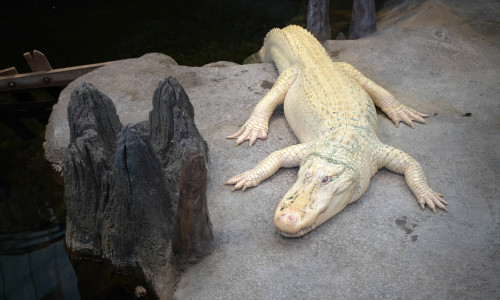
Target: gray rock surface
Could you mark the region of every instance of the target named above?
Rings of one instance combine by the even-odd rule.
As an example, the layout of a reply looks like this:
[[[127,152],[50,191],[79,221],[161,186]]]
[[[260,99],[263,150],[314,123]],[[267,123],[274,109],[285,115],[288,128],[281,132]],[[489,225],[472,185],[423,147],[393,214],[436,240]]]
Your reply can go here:
[[[223,184],[226,179],[252,167],[273,151],[297,143],[279,107],[271,119],[268,140],[257,142],[253,147],[239,146],[224,138],[245,122],[255,105],[276,79],[274,67],[268,64],[199,68],[162,64],[157,60],[168,60],[157,53],[107,66],[86,75],[81,80],[94,83],[115,102],[121,121],[126,124],[134,112],[137,119],[146,120],[152,90],[144,87],[169,75],[175,75],[185,88],[195,109],[197,126],[209,145],[211,154],[207,192],[216,250],[201,262],[186,271],[177,286],[175,299],[443,299],[497,298],[500,293],[500,159],[499,54],[498,1],[429,1],[405,1],[378,14],[377,33],[355,41],[329,41],[324,44],[333,59],[348,62],[393,93],[400,100],[429,115],[428,125],[417,125],[415,130],[401,124],[398,129],[383,115],[379,115],[381,141],[407,151],[422,164],[432,188],[444,195],[449,204],[449,212],[422,211],[402,177],[383,169],[376,175],[365,195],[334,218],[304,237],[297,239],[282,238],[275,230],[272,220],[275,206],[296,178],[296,169],[281,170],[256,188],[235,192]],[[55,157],[51,152],[64,151],[64,122],[60,120],[46,136],[56,136],[56,141],[48,142],[48,158]],[[58,105],[65,106],[63,94]]]

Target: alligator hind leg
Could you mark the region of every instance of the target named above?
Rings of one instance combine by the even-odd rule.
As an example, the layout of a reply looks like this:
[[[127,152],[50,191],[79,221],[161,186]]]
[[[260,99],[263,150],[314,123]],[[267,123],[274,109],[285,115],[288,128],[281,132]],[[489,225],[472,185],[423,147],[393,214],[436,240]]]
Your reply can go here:
[[[423,210],[426,205],[435,212],[437,207],[447,211],[445,204],[449,204],[442,197],[442,195],[433,191],[428,185],[423,169],[417,161],[409,155],[401,150],[387,145],[382,144],[379,148],[378,155],[379,168],[384,167],[394,172],[405,175],[405,178],[408,185],[417,198],[417,199]]]
[[[236,145],[242,144],[245,140],[249,140],[249,146],[253,145],[257,138],[266,139],[268,130],[268,123],[271,116],[276,107],[284,102],[285,95],[295,80],[299,72],[298,66],[292,66],[282,72],[271,89],[255,107],[250,117],[242,127],[235,134],[225,137],[231,139],[237,138]]]
[[[257,186],[259,183],[273,175],[276,171],[283,167],[287,168],[299,166],[302,160],[309,148],[309,144],[298,144],[274,152],[269,155],[254,168],[231,178],[225,183],[230,185],[234,184],[233,191],[241,188],[243,191],[247,188]]]
[[[384,111],[393,122],[398,127],[400,120],[413,128],[414,128],[413,120],[415,121],[426,124],[426,120],[422,119],[429,116],[419,112],[396,100],[392,94],[366,77],[351,65],[343,62],[335,62],[337,65],[360,84],[370,96],[373,100],[374,104]]]

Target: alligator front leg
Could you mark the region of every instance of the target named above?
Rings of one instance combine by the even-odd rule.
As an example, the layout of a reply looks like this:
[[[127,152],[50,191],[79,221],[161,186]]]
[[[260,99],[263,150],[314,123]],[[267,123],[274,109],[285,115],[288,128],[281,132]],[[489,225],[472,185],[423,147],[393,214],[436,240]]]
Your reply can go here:
[[[436,206],[447,211],[445,204],[449,204],[441,197],[444,197],[440,194],[435,192],[428,186],[426,178],[422,168],[416,160],[406,153],[398,149],[391,146],[381,144],[378,153],[378,160],[379,168],[384,167],[394,172],[405,175],[405,178],[408,185],[417,198],[423,210],[426,205],[434,211],[432,212],[436,212]]]
[[[273,112],[278,105],[283,103],[286,94],[289,89],[295,80],[299,72],[299,68],[296,66],[292,66],[282,72],[271,89],[255,107],[250,117],[242,127],[235,134],[225,137],[229,139],[237,138],[236,145],[242,144],[245,140],[249,140],[249,146],[252,146],[255,141],[259,138],[264,140],[267,139],[268,125],[269,120]]]
[[[273,175],[279,168],[284,167],[286,168],[299,166],[309,147],[309,144],[298,144],[273,152],[256,166],[252,169],[229,179],[225,184],[233,185],[234,183],[233,191],[241,188],[243,191],[247,188],[257,186],[259,183]]]
[[[343,62],[337,62],[336,64],[363,87],[373,100],[374,104],[380,108],[394,123],[398,127],[400,120],[413,128],[414,128],[413,120],[425,124],[426,122],[424,118],[429,116],[419,112],[396,100],[394,96],[388,91],[371,80],[366,77],[351,65]]]

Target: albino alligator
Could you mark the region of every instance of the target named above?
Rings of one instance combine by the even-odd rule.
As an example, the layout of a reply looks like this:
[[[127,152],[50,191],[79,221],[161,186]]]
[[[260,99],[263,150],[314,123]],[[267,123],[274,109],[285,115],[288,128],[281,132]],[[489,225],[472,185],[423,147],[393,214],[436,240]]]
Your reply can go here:
[[[291,25],[283,29],[273,29],[267,34],[263,46],[258,54],[263,62],[274,62],[280,74],[274,86],[256,106],[247,122],[236,133],[226,138],[237,138],[236,146],[249,139],[249,147],[259,138],[266,139],[269,119],[277,105],[284,103],[285,118],[301,143],[272,153],[254,168],[230,179],[225,184],[235,184],[233,190],[255,186],[276,172],[279,168],[300,166],[297,181],[282,199],[275,211],[274,223],[282,235],[289,237],[299,237],[311,231],[344,209],[346,205],[359,199],[367,189],[371,178],[382,167],[404,175],[407,183],[415,195],[422,208],[427,204],[435,213],[436,207],[446,210],[445,201],[428,186],[423,170],[417,161],[399,149],[381,143],[377,136],[377,116],[374,104],[387,114],[396,125],[401,121],[413,127],[413,120],[424,124],[426,115],[418,112],[397,101],[390,93],[367,78],[349,64],[341,62],[333,62],[318,41],[308,32],[300,27]]]

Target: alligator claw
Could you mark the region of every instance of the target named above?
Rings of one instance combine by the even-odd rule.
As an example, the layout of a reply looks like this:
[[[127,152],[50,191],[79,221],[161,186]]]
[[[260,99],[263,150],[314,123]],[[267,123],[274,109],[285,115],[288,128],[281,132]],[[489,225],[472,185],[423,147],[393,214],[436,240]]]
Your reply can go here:
[[[254,168],[231,178],[226,181],[225,184],[230,185],[234,185],[232,191],[239,189],[245,190],[248,188],[257,186],[261,181],[265,179],[262,169]]]
[[[392,120],[396,127],[398,128],[399,122],[403,122],[409,126],[414,128],[413,120],[420,123],[427,124],[424,118],[428,117],[428,115],[417,111],[399,102],[397,102],[389,107],[391,108],[385,110],[386,113],[391,120]]]
[[[443,199],[442,200],[443,195],[440,194],[432,191],[429,187],[427,193],[417,196],[417,199],[422,209],[425,209],[425,205],[427,205],[435,214],[436,212],[436,207],[437,207],[446,211],[448,211],[448,210],[445,205],[449,204]]]
[[[249,140],[249,146],[253,145],[257,139],[267,140],[268,122],[255,118],[254,118],[251,117],[237,132],[232,135],[226,136],[227,139],[237,139],[235,145],[238,145],[242,143],[247,140]]]

